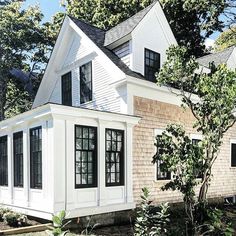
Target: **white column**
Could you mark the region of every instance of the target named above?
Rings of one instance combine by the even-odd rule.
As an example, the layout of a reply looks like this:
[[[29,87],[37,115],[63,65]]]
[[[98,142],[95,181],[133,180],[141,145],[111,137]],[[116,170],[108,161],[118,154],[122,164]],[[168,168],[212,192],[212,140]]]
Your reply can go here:
[[[133,133],[132,135],[133,129],[133,125],[129,124],[127,124],[126,127],[126,143],[125,147],[126,151],[125,153],[126,167],[126,189],[126,202],[128,203],[132,203],[133,201],[133,152],[132,144],[133,138]]]
[[[98,179],[98,200],[99,206],[103,206],[106,205],[106,201],[107,199],[106,195],[105,176],[105,122],[100,120],[99,121],[99,122],[97,138],[98,156],[97,155],[98,171],[98,175],[97,173]]]
[[[7,139],[8,155],[8,182],[9,194],[10,198],[9,198],[11,205],[13,202],[13,178],[14,174],[13,165],[13,147],[12,143],[13,135],[12,133],[8,133]]]
[[[30,152],[29,135],[29,130],[28,128],[24,128],[23,131],[23,182],[24,192],[25,202],[26,206],[29,206],[29,198],[30,180]]]

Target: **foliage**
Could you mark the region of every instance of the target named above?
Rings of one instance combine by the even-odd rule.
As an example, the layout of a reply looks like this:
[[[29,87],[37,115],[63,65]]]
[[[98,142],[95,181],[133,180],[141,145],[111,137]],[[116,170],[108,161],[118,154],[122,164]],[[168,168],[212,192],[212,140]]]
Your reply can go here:
[[[43,15],[40,11],[38,6],[32,6],[23,10],[21,1],[11,1],[0,7],[0,75],[0,120],[4,119],[8,112],[7,116],[11,115],[10,112],[10,107],[15,112],[20,112],[26,110],[28,106],[19,108],[19,103],[28,104],[19,100],[27,99],[31,103],[34,94],[32,95],[25,96],[24,92],[26,87],[29,85],[24,82],[30,83],[35,81],[30,77],[33,73],[37,75],[43,73],[44,64],[48,59],[49,53],[53,45],[53,41],[51,35],[46,26],[42,24]],[[21,81],[10,73],[13,68],[20,70],[29,72],[29,81]],[[18,99],[14,98],[14,99],[9,95],[13,93],[19,94]],[[11,91],[15,89],[20,91]],[[20,83],[20,86],[16,86]]]
[[[202,140],[199,144],[194,146],[189,138],[181,127],[177,125],[170,125],[158,143],[160,151],[154,156],[153,162],[156,162],[159,157],[163,162],[161,168],[165,171],[172,171],[174,175],[173,179],[169,183],[165,185],[165,189],[176,189],[183,193],[187,216],[192,229],[196,230],[196,226],[202,224],[204,221],[203,209],[206,208],[206,198],[212,175],[212,167],[217,158],[224,134],[234,125],[236,120],[233,113],[235,108],[236,100],[236,72],[228,69],[226,65],[221,65],[216,67],[211,63],[209,74],[199,70],[199,66],[194,57],[186,58],[187,49],[183,47],[176,47],[172,46],[167,53],[167,60],[164,64],[157,78],[158,84],[168,86],[170,90],[182,99],[183,107],[189,108],[195,120],[193,127],[202,135]],[[197,183],[197,177],[200,172],[201,174],[200,189],[197,193],[197,199],[195,199],[195,187]],[[172,88],[178,88],[178,90]]]
[[[216,51],[221,51],[229,47],[234,46],[236,45],[236,27],[231,27],[231,28],[227,30],[220,34],[220,35],[217,39],[215,43],[216,47]]]
[[[199,182],[198,177],[204,169],[203,160],[204,162],[204,155],[201,143],[197,144],[193,144],[190,138],[186,135],[184,130],[182,126],[172,124],[174,125],[168,125],[166,129],[163,133],[161,137],[157,137],[157,141],[155,144],[157,147],[157,151],[153,159],[153,163],[157,162],[157,160],[162,159],[161,170],[165,172],[170,171],[173,175],[172,179],[168,183],[161,188],[164,190],[168,190],[170,189],[174,191],[176,190],[180,191],[183,195],[185,206],[186,213],[190,221],[191,225],[193,225],[195,220],[193,214],[196,202],[195,201],[195,194],[194,189]]]
[[[65,7],[68,14],[84,21],[92,24],[103,29],[108,29],[127,19],[128,18],[152,3],[152,0],[121,0],[117,1],[113,0],[86,0],[82,1],[72,0],[63,0],[63,4]]]
[[[135,231],[134,235],[139,236],[146,235],[155,236],[162,235],[166,235],[167,231],[166,226],[169,221],[169,217],[168,210],[169,208],[168,203],[164,204],[161,205],[159,209],[154,208],[151,204],[151,202],[149,199],[149,191],[147,188],[143,188],[142,191],[142,197],[141,195],[142,200],[140,208],[138,210],[135,225]]]
[[[51,235],[56,236],[61,236],[65,235],[69,232],[68,230],[66,231],[64,230],[65,228],[71,221],[64,222],[66,221],[66,212],[64,211],[62,211],[57,214],[58,215],[53,215],[52,219],[53,223],[53,228],[50,228],[52,231],[47,232]]]
[[[211,1],[201,0],[161,0],[166,15],[169,22],[176,38],[180,46],[186,46],[188,49],[188,55],[202,56],[204,53],[204,43],[205,39],[209,37],[214,31],[221,31],[225,26],[225,24],[231,24],[236,22],[229,22],[231,16],[233,20],[235,13],[235,0],[215,0]],[[225,15],[225,19],[223,22],[221,15]]]
[[[92,233],[95,228],[100,225],[99,223],[93,224],[91,224],[92,218],[93,217],[89,216],[87,218],[86,216],[87,223],[85,229],[80,233],[83,235],[92,235]]]
[[[215,31],[223,30],[224,24],[220,17],[223,13],[228,15],[233,14],[234,5],[232,0],[216,0],[212,1],[198,0],[162,0],[161,2],[165,13],[179,45],[184,45],[188,47],[189,55],[193,54],[197,56],[200,56],[204,54],[204,40],[208,37]],[[107,1],[103,0],[87,0],[83,1],[69,0],[64,0],[63,3],[68,14],[82,20],[104,29],[108,29],[127,19],[153,2],[153,0],[144,0],[140,1],[136,0],[128,1],[130,0],[121,0],[117,1],[111,0]]]
[[[22,226],[27,223],[27,216],[24,215],[20,213],[12,211],[8,211],[3,214],[3,218],[4,222],[8,224],[8,225],[13,227]]]
[[[206,216],[205,220],[206,219],[203,226],[199,228],[200,233],[204,233],[210,235],[221,235],[230,236],[234,235],[234,229],[233,229],[231,224],[227,218],[225,216],[223,211],[219,209],[210,207],[205,209]],[[204,228],[204,232],[203,230]]]
[[[11,211],[11,209],[3,207],[1,207],[0,210],[0,221],[3,221],[3,216],[6,212],[7,213]]]

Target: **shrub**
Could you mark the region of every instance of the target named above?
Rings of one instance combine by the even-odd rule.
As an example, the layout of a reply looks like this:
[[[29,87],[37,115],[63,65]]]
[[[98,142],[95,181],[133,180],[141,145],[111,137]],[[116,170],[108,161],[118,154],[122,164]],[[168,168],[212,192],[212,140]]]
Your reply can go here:
[[[142,236],[146,235],[155,236],[162,236],[166,234],[167,232],[166,226],[169,221],[169,217],[168,210],[169,208],[168,203],[163,204],[158,207],[158,208],[151,205],[151,201],[149,201],[149,192],[147,188],[143,188],[142,191],[142,202],[140,207],[137,212],[137,215],[134,229],[135,231],[134,235],[137,236]]]
[[[52,219],[53,223],[53,227],[49,227],[50,230],[51,228],[51,231],[47,231],[48,234],[52,236],[63,236],[67,234],[68,233],[68,229],[67,231],[64,230],[66,226],[67,225],[72,221],[65,222],[66,220],[66,212],[64,211],[62,211],[57,214],[58,215],[53,215]]]
[[[4,220],[3,217],[4,214],[11,211],[9,208],[5,208],[1,207],[0,210],[0,221],[3,221]]]
[[[11,211],[9,211],[3,214],[3,218],[4,222],[8,224],[10,226],[14,227],[21,226],[26,223],[27,223],[27,216],[24,215],[17,212]]]
[[[8,224],[10,226],[14,227],[21,226],[27,223],[27,216],[24,215],[16,212],[11,211],[7,211],[9,212],[4,213],[3,218],[4,222]]]
[[[204,221],[203,225],[199,226],[198,229],[198,233],[200,234],[216,236],[219,235],[231,236],[234,235],[234,230],[232,227],[232,225],[225,213],[221,210],[216,208],[208,207],[202,211],[204,211],[205,218],[204,216]]]

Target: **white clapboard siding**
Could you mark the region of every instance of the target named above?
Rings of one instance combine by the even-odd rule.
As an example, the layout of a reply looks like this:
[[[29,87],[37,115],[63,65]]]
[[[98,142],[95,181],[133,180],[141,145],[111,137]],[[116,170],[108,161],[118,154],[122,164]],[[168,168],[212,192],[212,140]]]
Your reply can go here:
[[[75,35],[69,51],[68,52],[65,58],[64,64],[63,67],[65,67],[76,61],[81,58],[82,58],[92,51],[85,47],[81,41],[80,37],[77,35]]]
[[[93,101],[82,105],[84,107],[97,109],[102,110],[117,112],[120,112],[120,100],[116,91],[108,85],[111,83],[112,79],[103,66],[95,59],[93,62]]]
[[[113,81],[113,78],[104,65],[99,60],[99,56],[95,56],[92,52],[90,48],[83,44],[83,40],[82,40],[76,35],[75,38],[72,42],[67,53],[64,61],[62,64],[60,73],[58,73],[56,80],[55,87],[50,97],[50,102],[57,103],[61,103],[61,77],[62,75],[71,71],[72,75],[72,106],[79,106],[88,108],[108,111],[119,112],[121,111],[121,104],[119,96],[115,90],[108,85]],[[80,105],[80,66],[92,60],[92,73],[93,101]],[[74,64],[74,66],[70,66]]]

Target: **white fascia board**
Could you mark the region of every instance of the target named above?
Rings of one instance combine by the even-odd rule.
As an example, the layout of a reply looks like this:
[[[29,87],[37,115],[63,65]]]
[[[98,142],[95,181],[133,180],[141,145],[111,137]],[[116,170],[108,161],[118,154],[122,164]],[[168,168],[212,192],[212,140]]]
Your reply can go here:
[[[49,59],[46,69],[39,87],[38,91],[34,100],[32,108],[34,108],[40,105],[41,105],[41,98],[40,96],[44,96],[45,98],[44,88],[48,82],[48,79],[52,79],[54,78],[50,78],[49,75],[50,74],[55,63],[55,58],[56,60],[57,53],[59,50],[59,46],[60,46],[63,39],[64,39],[65,33],[67,31],[69,24],[69,19],[67,15],[64,20],[63,24],[60,31],[54,47]],[[51,95],[51,91],[50,91],[47,97],[48,101],[49,100]],[[52,90],[53,88],[50,89]],[[43,95],[42,94],[43,92]]]
[[[117,78],[125,78],[125,73],[119,69],[103,51],[87,36],[71,19],[69,19],[70,25],[74,31],[78,33],[82,38],[82,39],[84,38],[88,45],[87,46],[93,50],[99,55],[97,56],[101,56],[103,60],[104,67],[112,74]]]
[[[122,38],[118,40],[107,46],[106,47],[111,50],[123,44],[123,43],[127,43],[126,42],[131,40],[131,33],[130,33],[126,35]]]
[[[13,126],[22,125],[20,124],[26,123],[29,121],[35,120],[39,120],[48,118],[52,118],[51,113],[50,105],[49,104],[45,104],[47,105],[40,106],[36,108],[31,110],[15,116],[11,118],[4,120],[0,122],[0,129],[9,128]]]
[[[73,107],[56,104],[46,104],[26,112],[5,120],[0,122],[0,130],[8,129],[8,128],[32,121],[39,120],[52,119],[59,116],[66,120],[70,117],[77,118],[91,118],[106,121],[110,121],[126,123],[133,125],[137,125],[141,118],[141,117],[134,116],[117,113],[95,110],[83,108]]]
[[[53,117],[61,117],[61,118],[66,120],[70,117],[75,118],[91,118],[99,120],[108,121],[127,123],[132,125],[136,125],[140,121],[141,117],[134,116],[118,113],[109,112],[90,109],[85,108],[73,107],[66,106],[54,104],[50,104],[51,111]]]

